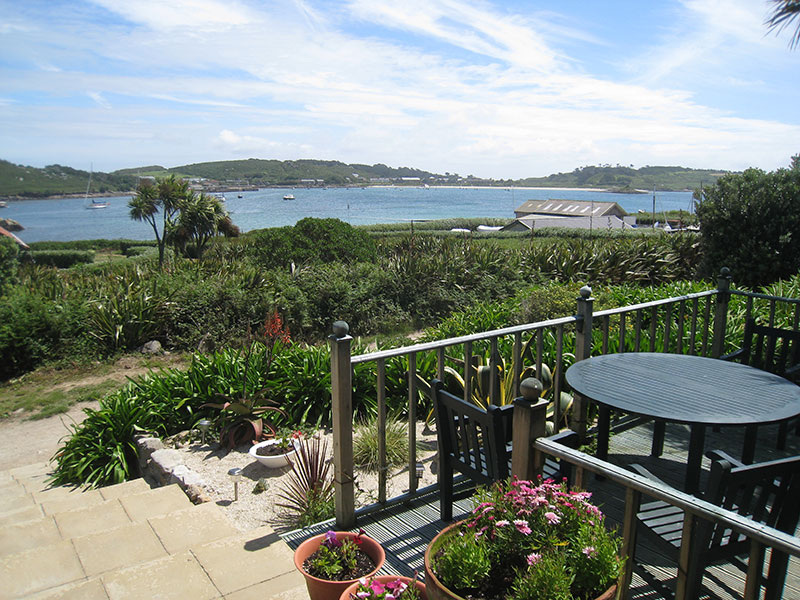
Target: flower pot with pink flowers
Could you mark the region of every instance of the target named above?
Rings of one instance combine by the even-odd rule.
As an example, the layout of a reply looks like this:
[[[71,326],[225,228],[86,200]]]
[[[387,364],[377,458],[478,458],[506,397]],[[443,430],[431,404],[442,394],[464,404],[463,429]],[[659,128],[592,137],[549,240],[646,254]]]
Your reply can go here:
[[[351,585],[358,582],[361,578],[373,576],[382,566],[385,560],[385,552],[380,544],[360,531],[358,533],[329,531],[326,533],[315,536],[301,543],[295,551],[294,560],[296,568],[303,574],[311,600],[338,600],[344,591]]]
[[[367,578],[363,578],[350,586],[344,591],[339,600],[428,600],[425,584],[415,578],[393,575],[380,575]]]
[[[468,598],[486,600],[546,598],[550,600],[584,600],[613,598],[624,561],[619,555],[621,542],[616,532],[607,529],[602,512],[590,502],[591,493],[569,490],[565,484],[514,480],[499,483],[478,492],[471,516],[446,528],[431,541],[425,553],[426,589],[430,600]]]

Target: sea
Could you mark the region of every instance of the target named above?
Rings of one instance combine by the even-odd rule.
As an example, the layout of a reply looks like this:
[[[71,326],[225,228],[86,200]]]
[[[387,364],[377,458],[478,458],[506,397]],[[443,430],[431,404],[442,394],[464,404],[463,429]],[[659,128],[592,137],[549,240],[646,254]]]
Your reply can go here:
[[[529,199],[566,199],[602,202],[616,202],[631,215],[641,211],[649,213],[654,209],[653,193],[639,194],[623,194],[589,190],[549,188],[399,187],[388,186],[360,188],[273,188],[250,191],[225,193],[225,205],[234,223],[244,232],[255,229],[291,225],[304,217],[337,218],[354,225],[421,221],[460,217],[513,219],[515,209]],[[78,198],[8,201],[8,208],[0,208],[0,218],[14,219],[25,228],[16,234],[25,242],[100,239],[123,239],[146,240],[154,238],[153,231],[147,223],[134,221],[130,218],[128,204],[130,195],[94,199],[110,203],[107,209],[86,210],[90,201]],[[655,208],[657,213],[672,210],[693,211],[692,192],[655,192]],[[284,195],[294,195],[295,200],[283,200]]]

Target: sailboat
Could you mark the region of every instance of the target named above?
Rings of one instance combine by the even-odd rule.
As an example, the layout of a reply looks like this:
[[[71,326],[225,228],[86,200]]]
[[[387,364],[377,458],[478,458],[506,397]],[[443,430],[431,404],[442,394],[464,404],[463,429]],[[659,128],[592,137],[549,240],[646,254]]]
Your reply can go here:
[[[107,201],[97,201],[93,198],[90,204],[89,202],[86,206],[87,209],[103,209],[107,208],[111,204]],[[90,166],[90,173],[86,191],[85,196],[85,200],[88,200],[90,190],[93,168],[94,167]]]

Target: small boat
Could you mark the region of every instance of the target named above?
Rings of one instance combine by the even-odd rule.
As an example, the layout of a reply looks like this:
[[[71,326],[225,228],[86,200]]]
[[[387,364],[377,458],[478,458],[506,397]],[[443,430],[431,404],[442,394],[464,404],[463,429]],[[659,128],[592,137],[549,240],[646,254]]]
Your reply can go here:
[[[243,196],[242,194],[238,194],[237,197],[237,198],[241,199]]]
[[[6,201],[0,201],[0,208],[6,208],[8,205]]]
[[[295,198],[296,197],[292,194],[290,193],[283,196],[283,200],[294,200]]]
[[[98,201],[92,198],[91,203],[85,206],[88,209],[104,209],[109,207],[110,203],[107,201]],[[88,200],[90,189],[93,169],[90,166],[90,173],[86,191],[85,196],[85,200]]]

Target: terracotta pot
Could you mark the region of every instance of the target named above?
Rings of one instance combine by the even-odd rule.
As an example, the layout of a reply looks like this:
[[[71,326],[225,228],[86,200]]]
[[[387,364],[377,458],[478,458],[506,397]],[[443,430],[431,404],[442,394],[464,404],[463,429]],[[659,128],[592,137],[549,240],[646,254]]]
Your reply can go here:
[[[409,585],[414,584],[422,600],[428,600],[425,583],[406,577],[391,575],[381,575],[367,578],[370,582],[376,580],[384,584],[395,581],[399,579]],[[360,582],[356,581],[345,590],[340,597],[339,600],[351,600],[351,594],[355,594]]]
[[[305,578],[308,591],[311,600],[338,600],[346,588],[352,584],[357,583],[359,579],[354,579],[342,581],[331,581],[317,578],[307,573],[303,567],[304,561],[317,550],[324,539],[326,534],[321,534],[303,541],[295,551],[294,556],[295,567],[302,573]],[[381,568],[385,560],[385,552],[381,545],[373,539],[365,535],[361,535],[362,541],[360,547],[374,562],[376,566],[374,570],[365,577],[371,577]],[[337,539],[354,538],[357,534],[350,532],[336,532]]]
[[[433,571],[431,563],[433,557],[436,553],[449,534],[449,532],[459,526],[462,522],[455,522],[450,525],[437,534],[429,544],[424,555],[425,578],[427,595],[429,600],[465,600],[464,598],[453,592],[446,587],[438,579]],[[616,583],[595,599],[597,600],[610,600],[615,597],[617,588]]]

